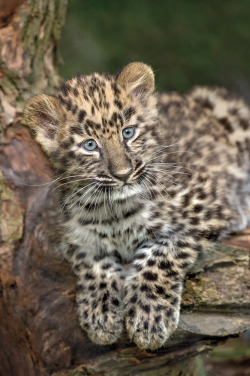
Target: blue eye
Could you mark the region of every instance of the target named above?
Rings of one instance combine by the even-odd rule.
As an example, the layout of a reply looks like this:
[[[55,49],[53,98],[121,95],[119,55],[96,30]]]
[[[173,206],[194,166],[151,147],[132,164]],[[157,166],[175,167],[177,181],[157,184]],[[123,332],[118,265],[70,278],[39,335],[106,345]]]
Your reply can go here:
[[[97,142],[96,144],[95,140],[91,139],[83,143],[83,145],[82,145],[84,149],[86,149],[88,151],[92,151],[96,149],[97,147]]]
[[[125,128],[122,132],[122,134],[125,139],[129,139],[133,137],[135,133],[135,127],[127,127],[129,128]]]

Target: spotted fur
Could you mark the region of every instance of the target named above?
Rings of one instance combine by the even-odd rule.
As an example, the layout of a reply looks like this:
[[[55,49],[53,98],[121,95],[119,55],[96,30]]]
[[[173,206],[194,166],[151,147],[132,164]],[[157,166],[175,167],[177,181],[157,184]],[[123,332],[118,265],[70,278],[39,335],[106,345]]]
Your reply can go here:
[[[157,349],[163,345],[176,328],[178,323],[182,288],[184,277],[199,255],[213,244],[231,232],[244,229],[249,221],[250,199],[249,195],[250,171],[250,111],[243,101],[231,97],[225,90],[217,89],[197,88],[183,96],[174,93],[162,94],[154,93],[154,76],[150,67],[141,63],[131,63],[116,77],[99,73],[72,78],[53,96],[41,95],[31,98],[25,109],[25,120],[50,159],[56,175],[55,183],[60,191],[61,210],[64,218],[64,251],[71,264],[77,279],[77,302],[80,324],[94,343],[109,344],[117,341],[125,325],[130,338],[142,349]],[[91,139],[97,143],[98,148],[90,152],[84,149],[85,142]],[[134,126],[135,134],[130,140],[123,137],[123,129]]]

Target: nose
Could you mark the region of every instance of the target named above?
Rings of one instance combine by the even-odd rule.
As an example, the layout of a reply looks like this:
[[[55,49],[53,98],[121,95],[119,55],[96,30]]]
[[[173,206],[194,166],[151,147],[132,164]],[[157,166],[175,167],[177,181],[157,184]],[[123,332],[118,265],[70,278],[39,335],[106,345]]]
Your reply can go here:
[[[133,171],[132,166],[129,166],[125,168],[117,171],[115,172],[113,172],[113,176],[118,179],[122,181],[126,182],[130,175],[131,175],[132,171]]]

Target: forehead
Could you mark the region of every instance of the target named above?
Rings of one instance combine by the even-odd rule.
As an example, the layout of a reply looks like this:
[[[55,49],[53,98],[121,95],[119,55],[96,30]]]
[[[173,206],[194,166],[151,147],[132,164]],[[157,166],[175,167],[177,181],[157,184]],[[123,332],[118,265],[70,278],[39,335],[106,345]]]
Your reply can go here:
[[[109,75],[96,73],[88,76],[79,76],[67,81],[59,91],[57,95],[64,111],[68,126],[80,132],[84,129],[85,133],[92,134],[99,131],[107,132],[109,128],[117,129],[121,127],[124,123],[133,114],[133,108],[131,107],[132,99],[130,94],[117,84],[115,78]]]

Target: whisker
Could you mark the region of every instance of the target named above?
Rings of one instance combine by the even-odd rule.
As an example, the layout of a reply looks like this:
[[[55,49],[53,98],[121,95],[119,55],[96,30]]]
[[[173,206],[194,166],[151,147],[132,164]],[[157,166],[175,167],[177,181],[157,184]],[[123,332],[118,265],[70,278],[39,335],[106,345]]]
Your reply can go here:
[[[153,199],[153,195],[150,187],[150,183],[151,185],[152,183],[147,176],[144,176],[144,183],[146,187],[149,192],[151,199]]]
[[[191,151],[185,150],[187,151],[177,151],[166,153],[164,153],[164,156],[169,156],[167,155],[182,153],[182,154],[187,153],[192,154],[196,154],[196,153]],[[159,157],[160,153],[159,155],[157,155],[150,159],[150,161],[152,161]],[[160,154],[163,155],[163,153]]]
[[[95,197],[95,204],[93,213],[93,217],[92,222],[94,219],[94,214],[96,210],[97,212],[97,206],[98,208],[97,204],[99,200],[99,198],[100,198],[102,194],[102,190],[99,190]],[[98,186],[96,191],[98,190],[99,186]]]
[[[109,194],[108,200],[108,204],[111,215],[115,220],[115,217],[116,219],[115,214],[113,210],[113,206],[112,204],[113,204],[111,195],[111,191],[112,190],[108,189],[108,196]]]
[[[90,196],[85,203],[85,207],[89,200],[92,200],[92,202],[94,206],[94,212],[96,208],[97,209],[98,202],[99,198],[100,197],[102,192],[99,188],[101,185],[101,184],[97,182],[96,186],[94,187],[94,191],[92,192]],[[87,209],[80,206],[79,205],[79,210],[83,211],[81,212],[85,211],[85,217],[88,212],[89,212],[90,208],[86,210]],[[94,215],[92,215],[92,223],[94,220]]]
[[[159,193],[162,197],[163,198],[164,198],[162,194],[158,188],[158,184],[161,188],[162,186],[162,189],[167,195],[171,200],[171,197],[167,191],[167,188],[161,183],[159,181],[156,176],[151,175],[153,176],[148,176],[148,178],[152,180],[153,178],[153,181],[151,183],[155,184],[154,187]],[[154,183],[157,182],[157,184]]]
[[[160,181],[165,181],[170,182],[177,186],[177,185],[181,187],[182,187],[182,186],[177,179],[176,179],[170,174],[166,174],[166,176],[162,177],[160,177]],[[155,181],[159,182],[159,181],[158,177],[151,172],[148,171],[148,174],[151,175],[152,178],[156,180]]]
[[[160,191],[158,187],[159,186],[156,186],[158,185],[162,185],[157,181],[157,183],[158,184],[156,185],[155,186],[155,181],[156,181],[154,177],[150,176],[148,176],[149,179],[153,179],[153,181],[151,181],[151,184],[154,184],[154,187],[164,200],[164,197]],[[167,192],[166,192],[168,196],[169,196]],[[164,191],[166,190],[164,189],[163,189]],[[165,188],[164,185],[163,187]]]
[[[91,183],[90,183],[87,185],[78,189],[79,190],[73,191],[73,192],[65,201],[65,205],[76,195],[83,190],[84,190],[88,187],[94,184],[94,182],[93,182]]]
[[[154,153],[158,151],[159,149],[163,149],[166,150],[164,149],[169,148],[175,146],[179,146],[182,141],[179,141],[181,142],[177,142],[169,145],[164,145],[158,146],[157,150],[154,152]],[[184,144],[188,142],[187,140],[185,143],[184,141]]]
[[[87,195],[87,193],[93,189],[94,189],[94,188],[97,183],[95,182],[93,182],[89,184],[90,188],[81,196],[75,201],[72,204],[68,209],[69,210],[74,206],[82,199]],[[72,194],[66,201],[63,207],[64,208],[71,199],[77,194],[81,191],[85,189],[86,189],[86,187],[82,187],[84,188],[81,188]]]
[[[189,173],[188,173],[180,171],[168,170],[156,168],[147,168],[147,172],[148,171],[158,172],[162,174],[168,175],[168,173],[174,174],[189,175],[191,174]]]
[[[98,182],[95,182],[94,186],[90,187],[86,193],[85,193],[75,201],[77,202],[75,203],[79,203],[78,207],[82,207],[82,203],[83,199],[87,196],[86,195],[90,190],[91,193],[90,195],[84,204],[86,207],[86,205],[95,193],[96,191],[96,189],[98,189],[100,185]],[[91,192],[93,190],[95,191]]]
[[[50,191],[51,193],[55,191],[56,189],[60,189],[63,186],[67,184],[71,184],[72,186],[77,182],[82,182],[91,180],[88,177],[87,179],[85,178],[81,178],[83,179],[78,179],[60,184],[54,188]]]

